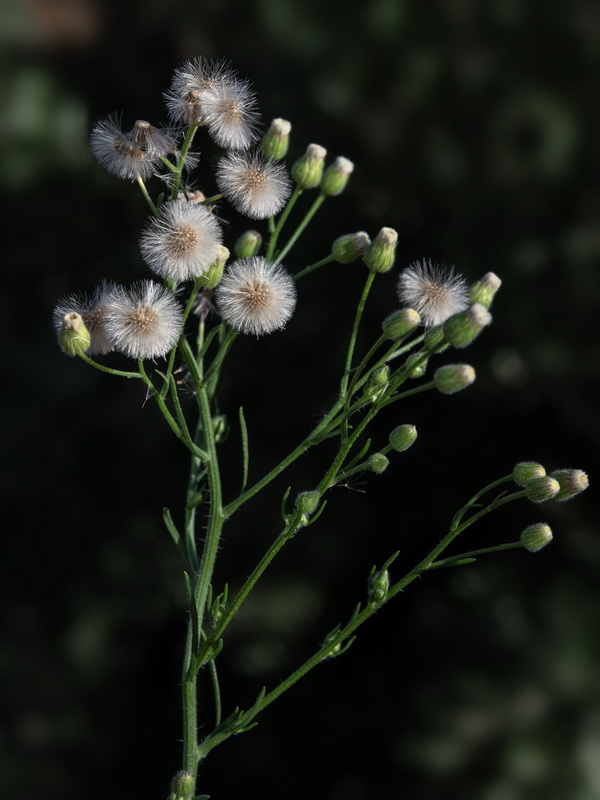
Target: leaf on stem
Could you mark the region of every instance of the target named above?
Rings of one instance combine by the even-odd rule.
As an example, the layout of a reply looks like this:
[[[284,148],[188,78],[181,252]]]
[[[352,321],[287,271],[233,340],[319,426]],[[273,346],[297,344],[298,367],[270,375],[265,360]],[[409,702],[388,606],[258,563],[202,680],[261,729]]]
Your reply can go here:
[[[198,612],[190,577],[188,573],[184,570],[184,575],[187,599],[190,611],[192,627],[192,640],[191,644],[193,654],[197,653],[199,648],[199,627]]]
[[[247,486],[249,459],[248,436],[246,423],[242,405],[239,409],[239,417],[241,433],[243,461],[243,473],[241,491],[242,494]]]

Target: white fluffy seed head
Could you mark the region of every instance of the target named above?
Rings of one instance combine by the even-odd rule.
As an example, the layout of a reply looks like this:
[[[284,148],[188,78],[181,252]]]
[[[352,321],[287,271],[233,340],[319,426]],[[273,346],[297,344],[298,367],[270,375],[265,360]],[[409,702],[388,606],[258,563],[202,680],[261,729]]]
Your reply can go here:
[[[201,93],[201,110],[202,122],[207,126],[210,135],[219,146],[235,150],[246,150],[257,139],[257,126],[260,116],[256,108],[257,102],[248,82],[237,80],[223,80],[217,84],[210,87]]]
[[[424,260],[412,264],[401,273],[397,286],[400,303],[415,309],[420,315],[425,326],[438,326],[451,316],[467,308],[469,304],[468,288],[466,282],[462,276],[455,273],[453,268],[442,265],[432,264],[431,260]]]
[[[219,189],[239,213],[254,219],[265,219],[278,213],[284,205],[291,191],[291,183],[285,168],[280,164],[268,160],[256,154],[250,155],[238,153],[230,153],[219,160],[216,178]]]
[[[116,118],[111,117],[96,124],[91,135],[91,148],[94,155],[102,166],[120,178],[133,180],[138,178],[147,179],[156,171],[160,163],[160,158],[175,150],[176,140],[175,133],[167,129],[159,129],[142,120],[138,120],[130,132],[122,132]]]
[[[161,208],[159,217],[153,217],[140,237],[140,247],[143,258],[152,271],[164,278],[169,278],[176,281],[183,281],[200,277],[216,260],[222,239],[221,229],[216,219],[205,206],[183,199],[165,202]]]
[[[259,336],[283,328],[295,309],[296,301],[296,287],[293,279],[281,266],[270,264],[262,257],[255,257],[235,261],[229,266],[216,290],[216,304],[221,316],[230,326],[241,333]]]
[[[182,329],[182,309],[171,293],[167,289],[152,281],[147,280],[136,283],[129,291],[121,288],[111,295],[106,305],[106,329],[115,348],[131,358],[150,359],[165,356],[176,345]]]
[[[107,303],[113,294],[119,291],[117,286],[113,283],[105,281],[96,288],[91,298],[82,294],[62,299],[57,305],[53,314],[54,326],[58,335],[65,315],[74,312],[80,315],[90,335],[90,345],[86,352],[88,356],[97,355],[103,355],[112,351],[114,347],[106,328],[106,313]]]

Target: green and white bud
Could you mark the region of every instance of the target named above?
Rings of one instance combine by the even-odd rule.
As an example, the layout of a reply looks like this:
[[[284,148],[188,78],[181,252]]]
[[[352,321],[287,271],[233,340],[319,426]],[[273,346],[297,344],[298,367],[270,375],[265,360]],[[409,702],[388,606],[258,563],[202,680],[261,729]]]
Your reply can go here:
[[[537,523],[531,525],[524,529],[520,536],[520,540],[524,548],[530,552],[537,552],[547,545],[551,541],[553,537],[551,529],[546,523]]]
[[[367,250],[371,243],[370,238],[366,232],[361,231],[354,233],[341,236],[336,239],[332,246],[332,254],[336,262],[344,264],[352,263],[363,255]]]
[[[284,158],[287,153],[289,144],[289,137],[292,127],[290,122],[280,118],[273,119],[270,126],[260,143],[260,148],[264,156],[269,159],[278,160]],[[239,256],[243,258],[248,256]]]
[[[382,323],[382,331],[386,338],[391,341],[398,341],[403,339],[420,325],[421,318],[417,311],[411,308],[404,308],[394,312],[384,319]]]
[[[443,327],[446,340],[453,346],[461,349],[470,345],[483,329],[491,323],[492,319],[491,315],[482,304],[476,304],[467,309],[454,315],[444,322]]]
[[[203,275],[197,279],[197,285],[204,288],[213,289],[219,284],[223,276],[224,267],[230,255],[230,251],[224,245],[218,245],[216,260],[211,264]]]
[[[85,325],[82,316],[78,313],[73,311],[64,315],[58,335],[58,341],[60,346],[64,353],[70,356],[76,356],[87,352],[90,346],[90,334]]]
[[[544,502],[553,498],[557,495],[560,490],[560,484],[556,479],[549,476],[541,476],[543,477],[533,478],[525,485],[524,490],[527,498],[533,502],[538,503]]]
[[[588,475],[584,471],[577,469],[560,469],[550,473],[551,477],[557,480],[560,486],[559,491],[556,496],[556,500],[562,502],[569,500],[587,489],[589,485]]]
[[[501,286],[502,282],[500,278],[492,272],[488,272],[479,280],[473,283],[469,288],[469,296],[473,304],[480,304],[489,309],[496,294]]]
[[[321,494],[317,491],[305,491],[297,494],[295,502],[295,509],[299,510],[304,515],[310,516],[315,512],[319,505]]]
[[[450,395],[465,389],[475,381],[476,373],[472,366],[465,364],[455,364],[453,365],[446,365],[437,369],[434,374],[434,380],[436,388],[443,394]]]
[[[190,800],[194,796],[195,788],[195,783],[193,775],[185,771],[180,771],[174,777],[171,784],[171,793],[169,796],[169,800]]]
[[[389,459],[382,453],[374,453],[369,457],[368,462],[368,469],[372,472],[376,474],[380,474],[385,471],[389,464]]]
[[[418,352],[409,355],[405,362],[405,369],[406,367],[409,379],[414,379],[422,377],[426,372],[428,364],[428,359],[422,352]]]
[[[383,570],[385,571],[376,572],[369,576],[368,583],[368,602],[371,607],[377,606],[386,600],[390,585],[390,578],[388,570]]]
[[[323,175],[324,161],[327,154],[326,149],[317,144],[310,144],[307,149],[304,155],[292,166],[291,173],[294,180],[300,189],[305,190],[315,188],[320,184]]]
[[[372,371],[366,384],[364,392],[364,398],[374,402],[377,399],[384,393],[388,386],[390,370],[386,364]]]
[[[418,433],[415,425],[409,424],[404,424],[391,431],[389,435],[389,444],[396,452],[403,452],[410,448],[417,439]]]
[[[519,462],[514,468],[512,472],[512,478],[516,485],[523,487],[531,480],[535,478],[543,477],[546,475],[546,471],[543,465],[536,462]]]
[[[343,192],[354,169],[354,164],[349,159],[339,156],[335,160],[324,172],[320,188],[323,195],[328,196],[337,196]]]
[[[263,239],[259,232],[251,229],[244,232],[237,240],[234,247],[234,250],[236,257],[242,259],[254,257],[259,251],[261,247]]]
[[[440,353],[445,351],[450,346],[446,339],[443,325],[438,325],[438,326],[428,329],[425,334],[423,345],[424,348],[431,353]]]
[[[387,273],[392,267],[395,260],[395,252],[397,244],[398,236],[397,232],[393,229],[388,227],[383,227],[379,232],[364,255],[363,260],[370,271],[380,273]]]

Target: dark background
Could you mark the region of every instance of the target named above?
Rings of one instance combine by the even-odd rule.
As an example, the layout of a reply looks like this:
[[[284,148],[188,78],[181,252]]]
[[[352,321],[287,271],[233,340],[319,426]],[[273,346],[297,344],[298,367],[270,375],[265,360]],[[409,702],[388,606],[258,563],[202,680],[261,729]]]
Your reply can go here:
[[[17,800],[164,798],[180,757],[179,673],[185,622],[180,562],[160,523],[163,504],[179,518],[187,468],[186,457],[138,386],[101,374],[63,356],[55,345],[50,312],[61,295],[92,288],[104,277],[126,282],[148,276],[136,246],[147,212],[136,188],[105,174],[89,156],[88,135],[95,121],[122,110],[124,122],[165,120],[160,98],[179,62],[196,55],[229,59],[256,88],[265,121],[278,115],[293,122],[292,159],[313,141],[357,163],[346,195],[328,202],[287,264],[295,270],[322,257],[340,233],[389,225],[399,231],[398,265],[426,257],[454,264],[471,281],[491,269],[504,280],[491,327],[464,355],[478,370],[476,385],[460,395],[415,398],[382,414],[374,434],[376,446],[397,423],[414,422],[421,433],[415,446],[356,491],[335,488],[325,517],[290,543],[232,626],[221,661],[225,710],[250,704],[262,684],[276,686],[364,596],[368,569],[400,548],[396,575],[411,567],[442,535],[454,511],[480,487],[511,470],[515,461],[534,458],[549,467],[585,468],[597,480],[599,190],[597,101],[600,11],[593,1],[472,0],[336,2],[297,0],[96,3],[91,0],[12,0],[0,12],[3,105],[1,162],[4,275],[0,318],[5,325],[3,412],[5,521],[2,552],[1,740],[0,795]],[[463,550],[514,540],[525,525],[544,519],[556,531],[553,545],[536,555],[510,550],[461,569],[440,571],[414,584],[366,626],[347,655],[322,666],[263,714],[258,728],[221,746],[207,760],[199,788],[217,800],[323,798],[327,800],[589,798],[600,796],[600,549],[594,488],[572,502],[539,507],[523,502],[499,511],[464,537]],[[257,477],[303,437],[334,396],[352,313],[364,279],[361,265],[333,266],[300,286],[299,310],[283,334],[237,342],[221,397],[233,425],[224,452],[228,496],[235,495],[240,477],[237,407],[243,402],[250,428],[252,476]],[[277,531],[279,498],[288,483],[309,490],[322,474],[325,456],[309,455],[226,529],[217,581],[239,585]],[[394,307],[395,273],[379,278],[364,323],[370,339]],[[200,175],[210,176],[218,152],[204,141]],[[229,207],[221,207],[231,243],[243,227]]]

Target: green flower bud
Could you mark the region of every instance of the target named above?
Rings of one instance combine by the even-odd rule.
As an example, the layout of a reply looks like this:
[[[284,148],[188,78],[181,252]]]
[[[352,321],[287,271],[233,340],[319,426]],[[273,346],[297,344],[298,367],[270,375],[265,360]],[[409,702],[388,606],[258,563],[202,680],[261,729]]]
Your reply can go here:
[[[373,607],[379,605],[386,599],[390,584],[390,578],[388,570],[383,570],[385,571],[376,572],[369,576],[368,583],[368,598],[369,606]]]
[[[247,230],[238,238],[235,244],[234,249],[236,257],[242,259],[255,257],[260,249],[263,240],[261,234],[255,230]]]
[[[544,502],[553,498],[557,495],[560,489],[560,484],[556,479],[549,476],[542,476],[528,481],[524,488],[525,493],[527,498],[534,502],[539,503]]]
[[[184,771],[180,771],[174,777],[171,784],[171,793],[168,800],[189,800],[193,797],[195,789],[195,782],[193,776],[189,773]]]
[[[556,496],[556,500],[562,502],[569,500],[587,489],[589,485],[588,475],[584,471],[576,469],[562,469],[551,472],[550,476],[558,481],[560,488]]]
[[[411,308],[403,308],[393,313],[384,319],[382,326],[382,330],[385,337],[391,341],[397,341],[401,340],[419,326],[421,322],[421,318],[417,311]]]
[[[428,358],[425,357],[422,352],[418,352],[409,355],[405,362],[405,368],[407,369],[409,378],[414,379],[422,377],[426,373],[428,362]]]
[[[443,324],[438,326],[428,329],[425,334],[423,345],[424,349],[432,353],[440,353],[446,350],[449,346],[445,336],[444,328]]]
[[[389,435],[389,444],[396,452],[403,452],[410,448],[416,440],[418,434],[415,426],[411,424],[404,424],[391,431]]]
[[[389,381],[390,368],[385,364],[372,372],[371,372],[364,391],[364,398],[373,401],[380,397],[387,388]]]
[[[216,259],[206,272],[197,279],[197,285],[204,288],[213,289],[219,284],[222,278],[225,264],[230,255],[230,251],[224,245],[219,245]]]
[[[446,365],[437,369],[434,374],[434,380],[436,388],[443,394],[451,395],[466,388],[474,382],[476,375],[474,368],[466,364],[455,364],[453,365]]]
[[[332,245],[332,254],[334,258],[338,263],[347,264],[356,260],[362,256],[371,244],[370,238],[365,232],[361,231],[356,233],[344,235],[337,238]]]
[[[304,515],[310,516],[315,512],[318,507],[320,500],[320,493],[317,491],[300,492],[296,497],[295,504],[295,508],[301,512]]]
[[[368,466],[369,470],[377,474],[383,473],[389,464],[389,459],[382,453],[374,453],[369,457],[368,462]]]
[[[469,308],[452,316],[443,323],[444,334],[448,342],[452,345],[461,349],[471,344],[483,329],[492,322],[492,317],[484,306],[480,304],[476,304]]]
[[[551,541],[553,537],[551,529],[546,523],[537,523],[531,525],[524,529],[520,536],[520,540],[526,550],[530,552],[536,552],[543,548]]]
[[[546,470],[542,465],[536,462],[519,462],[514,468],[512,474],[512,478],[516,485],[523,487],[531,480],[534,478],[543,477],[546,475]]]
[[[473,283],[469,288],[470,299],[473,304],[480,304],[489,310],[495,295],[499,289],[502,283],[501,279],[492,272],[487,272],[480,280]]]
[[[319,186],[323,173],[324,161],[327,153],[326,149],[316,144],[310,144],[307,149],[305,154],[292,166],[291,173],[294,180],[302,190],[310,189]]]
[[[321,184],[321,193],[326,196],[337,196],[343,192],[354,169],[354,164],[346,158],[340,156],[325,170]]]
[[[291,122],[280,118],[277,118],[272,121],[270,126],[260,143],[260,148],[264,156],[269,159],[278,160],[284,158],[287,153],[289,142],[289,137],[291,130]],[[243,258],[248,256],[239,256]]]
[[[394,263],[398,236],[397,232],[393,229],[388,227],[384,227],[379,232],[364,255],[362,259],[371,272],[384,273],[390,270]]]
[[[80,355],[86,352],[90,346],[90,334],[85,326],[82,316],[76,312],[70,312],[64,315],[58,337],[59,344],[64,353],[70,356]]]

